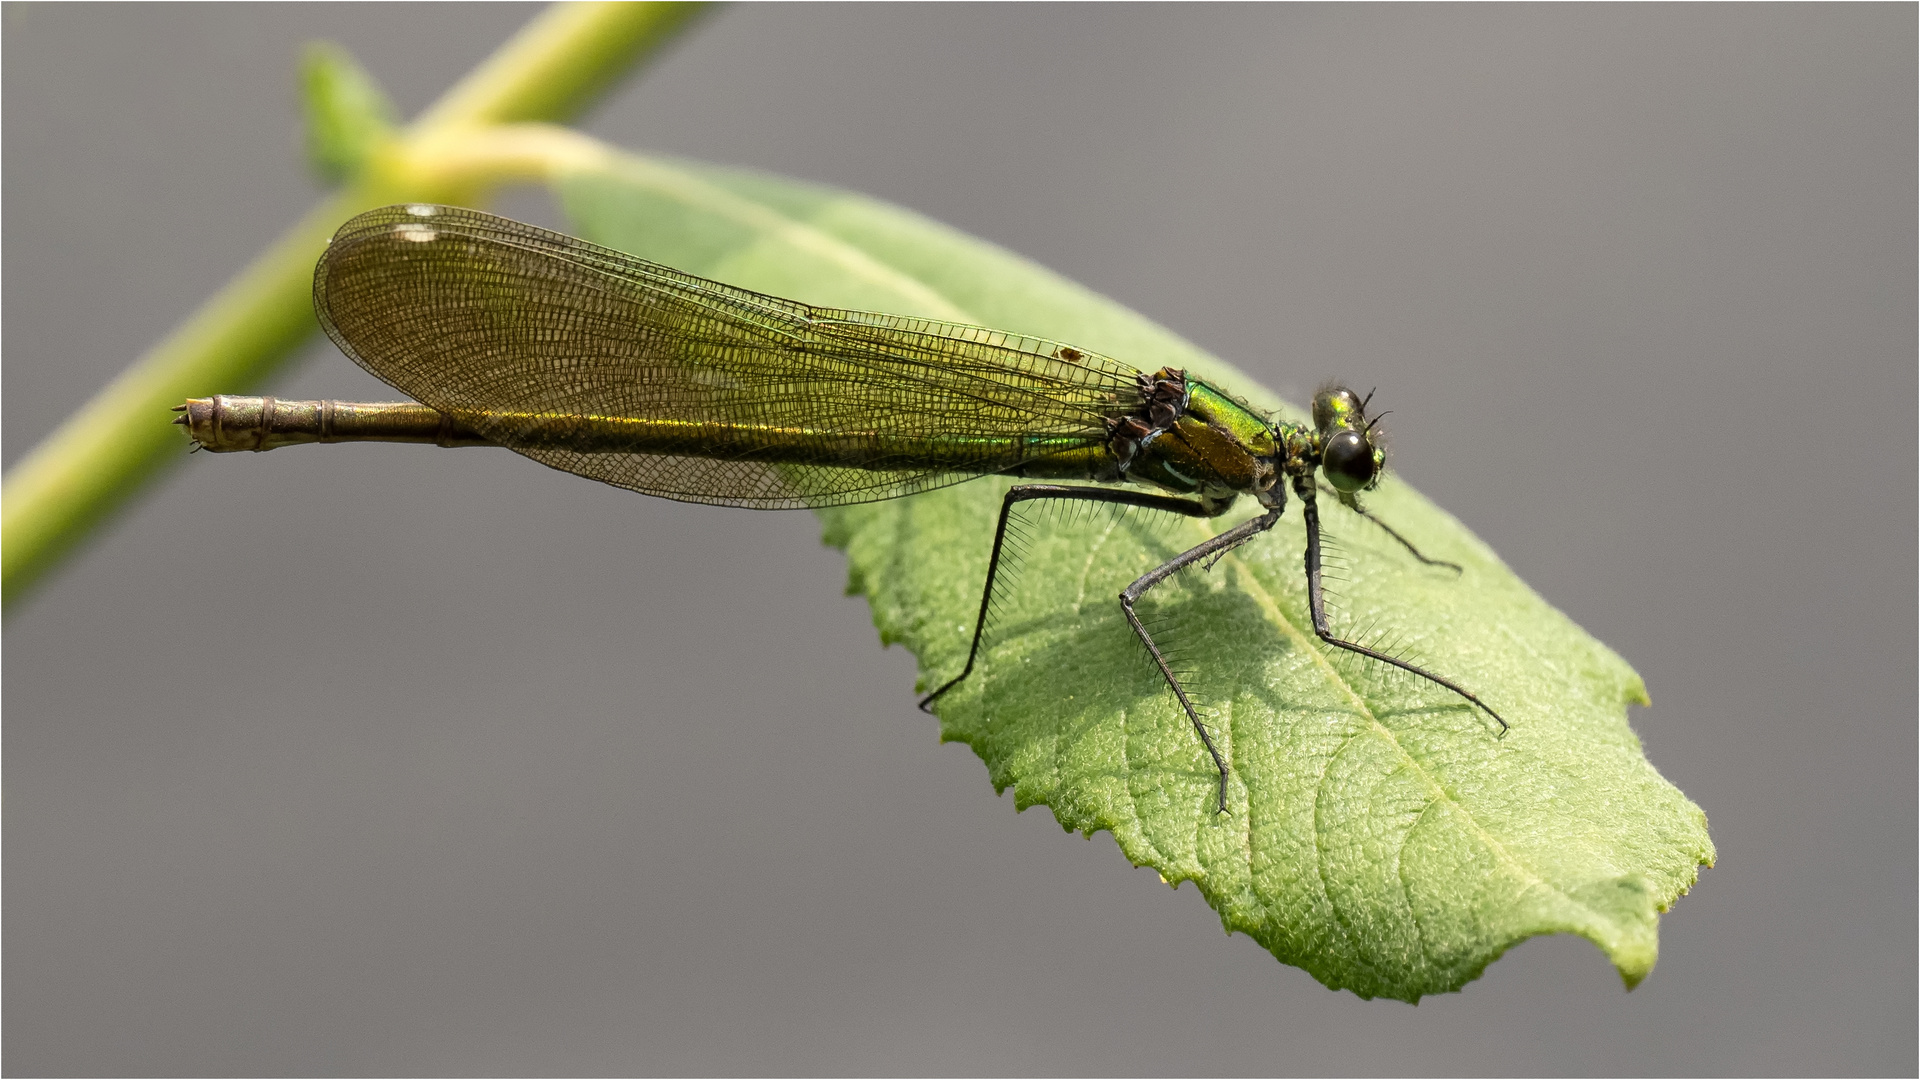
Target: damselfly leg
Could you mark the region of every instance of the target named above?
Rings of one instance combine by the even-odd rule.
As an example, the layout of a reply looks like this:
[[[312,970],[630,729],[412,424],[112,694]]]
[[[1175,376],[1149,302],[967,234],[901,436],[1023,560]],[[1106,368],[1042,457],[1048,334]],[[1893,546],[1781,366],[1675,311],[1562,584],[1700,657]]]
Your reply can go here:
[[[1295,490],[1302,500],[1307,542],[1305,558],[1310,616],[1315,634],[1326,644],[1370,658],[1408,672],[1450,690],[1484,711],[1500,725],[1502,736],[1510,729],[1508,723],[1479,697],[1452,680],[1409,662],[1361,644],[1335,637],[1331,630],[1325,607],[1325,592],[1322,581],[1320,524],[1314,485],[1307,483],[1295,483]]]
[[[1265,512],[1183,552],[1136,579],[1119,596],[1123,614],[1176,699],[1218,772],[1217,810],[1225,814],[1230,766],[1182,681],[1136,610],[1136,605],[1150,590],[1193,564],[1213,560],[1272,528],[1282,516],[1283,505],[1274,505]],[[1082,501],[1152,509],[1200,519],[1218,517],[1228,505],[1127,490],[1027,483],[1010,488],[1003,499],[969,653],[962,671],[919,701],[920,709],[930,712],[933,703],[971,675],[977,662],[1005,552],[1009,521],[1016,505],[1037,500]],[[1374,648],[1334,636],[1326,610],[1326,596],[1322,578],[1322,544],[1315,484],[1295,483],[1295,492],[1302,499],[1306,538],[1305,564],[1310,617],[1315,635],[1326,644],[1403,670],[1450,690],[1494,718],[1504,735],[1510,725],[1479,697],[1448,678]],[[1456,564],[1426,557],[1408,540],[1363,510],[1353,507],[1380,526],[1422,563],[1461,569]]]
[[[1010,487],[1003,501],[996,528],[982,599],[966,664],[960,673],[919,701],[920,709],[930,712],[932,703],[971,675],[979,653],[1004,552],[1009,519],[1017,504],[1038,500],[1084,501],[1159,510],[1199,519],[1216,518],[1230,507],[1227,501],[1212,503],[1136,491],[1059,485],[1027,484]],[[1135,605],[1147,591],[1192,563],[1219,556],[1271,527],[1282,511],[1277,507],[1172,558],[1132,583],[1119,597],[1125,617],[1174,694],[1219,773],[1218,810],[1226,811],[1226,789],[1229,767],[1184,686],[1168,662],[1165,655],[1135,611]]]
[[[1443,567],[1453,570],[1458,575],[1464,573],[1463,567],[1451,561],[1433,558],[1426,555],[1407,538],[1376,515],[1359,505],[1357,501],[1351,503],[1343,504],[1385,532],[1398,543],[1418,561],[1425,565]],[[1318,490],[1328,495],[1339,499],[1339,492],[1322,484]]]

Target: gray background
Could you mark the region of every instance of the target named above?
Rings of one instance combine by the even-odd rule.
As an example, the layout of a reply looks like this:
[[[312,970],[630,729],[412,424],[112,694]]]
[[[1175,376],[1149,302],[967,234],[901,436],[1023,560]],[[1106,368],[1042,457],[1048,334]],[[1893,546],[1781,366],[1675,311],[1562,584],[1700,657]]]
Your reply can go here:
[[[980,764],[913,709],[911,658],[882,648],[810,516],[698,508],[629,496],[495,452],[358,447],[186,460],[7,622],[5,642],[5,1068],[17,1073],[1913,1073],[1915,1069],[1915,8],[1901,7],[747,7],[725,10],[590,121],[615,142],[770,169],[875,193],[1016,249],[1161,320],[1298,400],[1325,376],[1382,388],[1401,472],[1478,531],[1542,593],[1638,666],[1658,703],[1632,717],[1656,765],[1709,812],[1722,860],[1663,922],[1660,968],[1631,995],[1592,946],[1568,937],[1526,942],[1462,992],[1411,1007],[1330,992],[1220,926],[1198,897],[992,793]],[[349,45],[412,113],[524,20],[523,7],[11,7],[4,12],[5,453],[11,462],[309,205],[291,89],[296,44],[322,34]],[[272,389],[295,396],[380,393],[329,346]],[[520,194],[505,209],[552,221],[543,195]]]

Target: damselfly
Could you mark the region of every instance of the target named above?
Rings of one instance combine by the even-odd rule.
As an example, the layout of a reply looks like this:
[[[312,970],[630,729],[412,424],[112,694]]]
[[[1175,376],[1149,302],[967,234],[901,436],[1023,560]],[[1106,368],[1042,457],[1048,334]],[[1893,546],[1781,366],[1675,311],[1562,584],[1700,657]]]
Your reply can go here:
[[[1125,587],[1117,602],[1219,772],[1219,809],[1225,812],[1229,766],[1188,690],[1136,610],[1143,596],[1184,568],[1216,558],[1271,528],[1282,516],[1288,488],[1301,501],[1306,531],[1305,569],[1312,630],[1326,644],[1396,667],[1450,690],[1508,727],[1477,695],[1440,674],[1333,632],[1326,611],[1318,496],[1323,491],[1362,514],[1357,496],[1379,484],[1385,464],[1365,398],[1338,386],[1315,396],[1311,424],[1273,420],[1222,389],[1168,367],[1147,374],[1114,359],[1057,342],[935,320],[817,307],[731,287],[547,230],[467,209],[418,204],[387,207],[356,216],[338,231],[315,269],[314,302],[322,327],[348,356],[415,402],[359,403],[225,396],[191,400],[176,410],[201,449],[256,452],[306,442],[382,441],[504,446],[556,468],[665,499],[756,508],[818,507],[891,499],[994,473],[1023,479],[1003,497],[968,658],[959,672],[919,703],[930,707],[975,671],[1014,508],[1036,499],[1106,503],[1210,520],[1247,495],[1263,512],[1173,557]],[[1387,529],[1416,559],[1439,564]]]

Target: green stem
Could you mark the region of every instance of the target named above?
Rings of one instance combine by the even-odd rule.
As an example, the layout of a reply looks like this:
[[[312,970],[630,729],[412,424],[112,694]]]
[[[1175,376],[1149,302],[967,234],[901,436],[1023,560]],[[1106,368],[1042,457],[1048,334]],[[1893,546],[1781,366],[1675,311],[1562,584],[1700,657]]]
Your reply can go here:
[[[560,3],[539,16],[424,111],[414,123],[413,130],[535,121],[560,122],[571,119],[675,36],[702,10],[702,3]]]
[[[310,302],[312,266],[337,224],[359,211],[397,201],[473,200],[500,180],[525,175],[483,160],[468,170],[435,165],[433,153],[470,131],[508,122],[567,120],[684,28],[700,5],[675,3],[592,3],[559,5],[541,14],[411,124],[379,165],[320,204],[172,332],[92,398],[8,472],[0,498],[0,599],[8,608],[169,461],[185,456],[170,410],[187,397],[249,390],[261,384],[316,329]]]

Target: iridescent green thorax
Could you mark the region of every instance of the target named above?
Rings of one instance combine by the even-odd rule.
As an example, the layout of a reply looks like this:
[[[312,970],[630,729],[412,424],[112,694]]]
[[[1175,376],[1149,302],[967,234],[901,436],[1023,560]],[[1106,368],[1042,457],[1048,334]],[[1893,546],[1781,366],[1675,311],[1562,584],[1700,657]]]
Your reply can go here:
[[[1129,479],[1210,500],[1227,501],[1239,494],[1266,492],[1275,481],[1273,428],[1265,416],[1203,382],[1189,379],[1178,369],[1164,369],[1142,380],[1142,406],[1114,422],[1111,448],[1120,469]]]
[[[1188,415],[1201,421],[1228,435],[1252,454],[1263,457],[1275,456],[1274,427],[1265,414],[1257,412],[1238,400],[1201,381],[1189,379],[1187,384],[1189,391]]]

